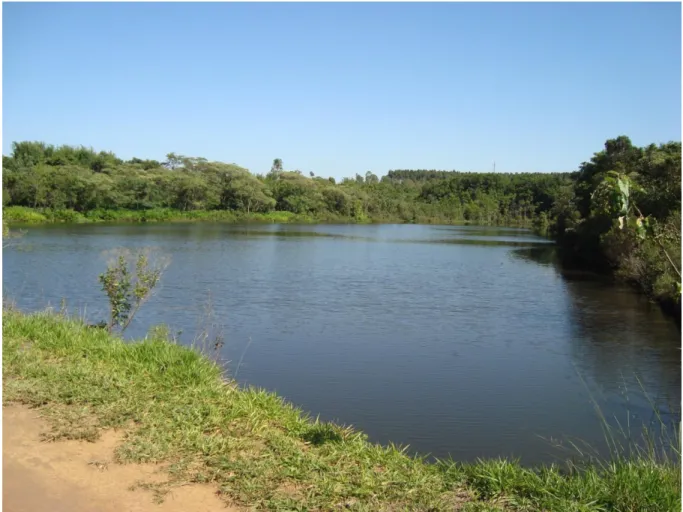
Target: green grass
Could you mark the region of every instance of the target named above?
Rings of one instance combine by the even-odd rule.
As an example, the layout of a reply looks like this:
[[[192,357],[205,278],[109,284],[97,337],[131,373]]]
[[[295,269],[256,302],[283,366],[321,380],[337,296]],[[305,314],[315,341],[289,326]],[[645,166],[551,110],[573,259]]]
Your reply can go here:
[[[37,224],[45,223],[49,222],[48,218],[37,210],[19,206],[3,207],[3,220],[8,223]]]
[[[3,367],[4,403],[16,402],[38,407],[53,427],[46,437],[95,440],[101,428],[121,428],[128,432],[116,455],[119,462],[152,462],[166,465],[173,485],[188,482],[214,482],[224,500],[256,509],[285,510],[452,510],[659,511],[680,510],[680,459],[623,458],[583,467],[525,469],[517,463],[501,460],[465,465],[450,462],[432,463],[408,456],[398,447],[370,444],[362,433],[330,423],[316,422],[275,395],[256,389],[242,389],[222,378],[221,368],[200,353],[152,335],[137,343],[126,343],[98,329],[86,328],[81,322],[48,313],[27,315],[11,310],[3,312]],[[158,488],[160,498],[167,488]]]
[[[296,214],[291,212],[281,211],[275,211],[264,213],[248,213],[240,211],[224,210],[209,210],[183,211],[167,208],[158,208],[146,210],[134,210],[118,209],[114,210],[98,209],[82,213],[67,209],[61,210],[39,209],[13,206],[3,208],[3,215],[5,222],[12,224],[78,223],[119,222],[141,223],[146,222],[180,222],[203,221],[236,222],[276,223],[359,223],[356,219],[349,217],[341,217],[333,214],[317,215]],[[360,223],[370,222],[365,220]]]
[[[467,225],[472,223],[461,219],[454,219],[442,214],[434,217],[423,215],[415,216],[408,219],[397,216],[378,215],[359,218],[343,216],[332,213],[306,214],[298,214],[286,211],[274,211],[263,213],[247,213],[242,211],[224,210],[206,210],[184,211],[167,208],[157,208],[145,210],[110,209],[97,209],[82,213],[67,209],[57,210],[13,206],[2,209],[5,222],[12,224],[80,223],[117,222],[141,223],[146,222],[184,222],[201,221],[257,223],[290,223],[311,224],[315,223],[342,224],[400,224],[407,223],[422,224]],[[508,226],[522,226],[527,224],[511,223]]]

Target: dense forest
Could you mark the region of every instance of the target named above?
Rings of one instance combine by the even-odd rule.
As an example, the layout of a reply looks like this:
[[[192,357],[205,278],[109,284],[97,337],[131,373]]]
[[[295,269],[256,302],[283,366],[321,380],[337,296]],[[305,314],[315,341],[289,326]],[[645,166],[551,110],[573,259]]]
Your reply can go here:
[[[680,297],[681,225],[681,142],[635,147],[626,136],[607,141],[604,148],[572,173],[482,173],[427,170],[392,170],[380,179],[370,172],[340,181],[284,170],[281,159],[275,159],[269,173],[255,174],[237,165],[168,153],[164,162],[138,158],[124,160],[109,152],[96,152],[85,147],[53,146],[38,142],[14,142],[10,156],[3,156],[3,212],[8,221],[170,220],[175,218],[244,219],[290,219],[306,221],[354,222],[472,223],[476,224],[533,226],[538,232],[557,238],[564,261],[612,273],[637,285],[650,296],[672,304]]]

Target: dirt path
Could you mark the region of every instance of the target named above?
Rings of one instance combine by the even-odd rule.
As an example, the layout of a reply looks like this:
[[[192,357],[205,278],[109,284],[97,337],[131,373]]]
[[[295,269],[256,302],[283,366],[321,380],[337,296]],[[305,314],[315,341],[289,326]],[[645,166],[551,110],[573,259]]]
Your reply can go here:
[[[114,432],[105,432],[97,443],[78,441],[64,441],[49,443],[40,441],[40,434],[50,429],[36,411],[18,406],[3,407],[3,510],[7,512],[149,512],[224,512],[237,510],[226,507],[215,494],[215,488],[208,485],[190,485],[173,489],[162,504],[155,504],[153,493],[142,490],[129,491],[131,486],[139,482],[164,482],[166,477],[153,465],[121,465],[112,463],[114,450],[121,436]]]

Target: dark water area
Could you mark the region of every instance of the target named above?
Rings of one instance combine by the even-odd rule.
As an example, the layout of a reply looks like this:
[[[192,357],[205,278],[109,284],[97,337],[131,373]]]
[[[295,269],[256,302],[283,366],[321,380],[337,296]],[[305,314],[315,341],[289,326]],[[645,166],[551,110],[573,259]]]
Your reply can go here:
[[[529,464],[554,461],[567,455],[553,447],[549,439],[580,439],[604,451],[603,433],[592,401],[597,403],[607,418],[614,418],[638,436],[640,426],[656,419],[650,400],[665,421],[678,420],[681,396],[680,330],[660,309],[632,291],[586,273],[563,272],[556,262],[553,244],[524,230],[504,228],[403,225],[240,225],[202,223],[190,224],[32,226],[18,246],[4,250],[3,293],[24,310],[38,310],[66,299],[70,311],[94,322],[106,318],[106,302],[97,280],[112,249],[153,247],[172,258],[157,295],[142,308],[126,337],[143,337],[152,325],[167,324],[183,343],[191,343],[203,324],[225,336],[221,356],[240,383],[270,389],[324,420],[334,420],[364,430],[373,441],[409,445],[412,451],[465,461],[483,457],[514,456]]]

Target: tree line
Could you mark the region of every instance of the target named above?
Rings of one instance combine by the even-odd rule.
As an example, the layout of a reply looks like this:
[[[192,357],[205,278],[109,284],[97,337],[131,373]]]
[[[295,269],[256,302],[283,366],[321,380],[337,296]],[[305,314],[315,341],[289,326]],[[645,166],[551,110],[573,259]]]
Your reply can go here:
[[[3,205],[52,210],[71,210],[82,213],[104,210],[145,210],[168,208],[183,211],[231,210],[249,213],[281,211],[321,218],[360,221],[433,222],[468,222],[484,224],[530,224],[540,212],[548,211],[557,190],[569,182],[569,174],[509,174],[420,171],[391,171],[381,179],[371,172],[344,179],[340,182],[284,169],[281,159],[276,159],[267,174],[254,174],[237,165],[169,153],[164,162],[138,158],[123,160],[109,152],[96,152],[89,148],[65,146],[56,147],[37,142],[13,143],[11,155],[3,157]]]

